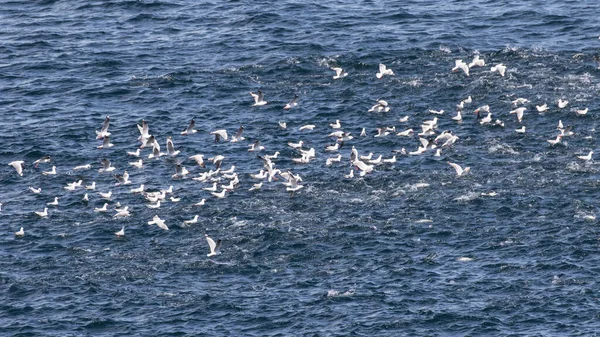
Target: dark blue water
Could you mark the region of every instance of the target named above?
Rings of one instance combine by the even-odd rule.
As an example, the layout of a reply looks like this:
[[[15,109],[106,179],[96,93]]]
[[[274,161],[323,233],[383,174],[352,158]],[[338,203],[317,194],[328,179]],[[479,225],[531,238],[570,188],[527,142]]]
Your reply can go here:
[[[600,187],[599,163],[576,158],[597,149],[600,110],[598,2],[592,1],[429,1],[383,2],[151,1],[7,1],[0,3],[0,159],[0,334],[9,336],[485,336],[596,336],[600,327],[598,202]],[[436,136],[449,129],[460,139],[436,157],[431,149],[420,155],[397,154],[397,162],[378,165],[364,177],[347,178],[351,148],[388,159],[398,150],[416,151],[421,123],[438,116]],[[216,167],[199,168],[189,155],[224,156],[223,171],[235,165],[240,183],[221,200],[202,189],[213,184],[191,179]],[[304,188],[290,196],[280,178],[248,192],[264,163],[247,146],[258,139],[266,148],[261,154],[281,153],[274,166],[301,176]],[[164,152],[170,135],[180,155],[148,160],[149,148],[142,149],[143,169],[128,166],[135,159],[126,153],[139,147],[137,124],[145,118]],[[144,183],[149,192],[170,187],[180,202],[163,201],[160,209],[150,209],[143,196],[128,191]],[[354,137],[335,154],[323,151],[333,141],[328,124],[338,120]],[[470,62],[476,53],[486,61],[485,67],[472,67],[470,77],[451,71],[457,58]],[[302,140],[317,153],[309,164],[293,163],[300,155],[285,144]],[[232,136],[241,124],[245,127],[244,141],[215,143],[209,132],[225,128]],[[504,126],[481,125],[472,111],[486,103]],[[94,135],[109,114],[112,148],[96,149],[103,142]],[[381,127],[417,130],[412,137],[374,137]],[[509,113],[517,96],[530,99],[521,124]],[[547,140],[556,138],[559,119],[575,132],[553,147]],[[211,258],[204,233],[222,241],[222,254]],[[457,104],[470,95],[474,101],[464,107],[462,124],[453,121]],[[392,110],[386,113],[366,112],[379,98],[388,101]],[[64,190],[65,185],[81,179],[86,186],[96,181],[96,190]],[[261,89],[269,104],[254,108],[249,93]],[[92,211],[105,203],[97,192],[114,192],[106,214]],[[115,186],[114,173],[130,172],[131,185]],[[448,161],[471,167],[471,173],[458,178]],[[130,208],[130,218],[112,218],[117,203]],[[98,173],[101,158],[111,159],[115,172]],[[178,161],[191,172],[184,179],[172,178]],[[386,64],[396,75],[375,78],[379,63]],[[147,223],[156,214],[166,221],[168,232]],[[49,206],[47,219],[35,215],[58,195],[59,206]],[[16,160],[26,161],[23,178],[8,163]],[[194,117],[198,134],[179,135]],[[288,112],[281,109],[297,93],[300,105]],[[504,78],[489,69],[498,62],[508,66]],[[343,67],[349,76],[334,81],[332,67]],[[34,166],[33,161],[50,154],[52,162]],[[343,160],[328,167],[325,161],[339,153]],[[540,115],[534,107],[546,103],[550,110]],[[557,99],[569,99],[567,108],[558,109]],[[92,164],[91,170],[73,171],[74,166]],[[313,131],[299,131],[304,124],[317,125]],[[55,164],[58,175],[42,175]],[[444,115],[432,115],[429,109],[445,109]],[[197,213],[199,223],[183,225]],[[575,111],[586,108],[589,113],[578,117]],[[43,189],[40,194],[31,193],[29,186]],[[125,238],[113,234],[124,226]],[[14,237],[21,226],[26,236]],[[230,182],[222,174],[219,186]],[[524,124],[525,135],[514,132]],[[205,197],[205,206],[193,205]],[[277,122],[288,122],[284,131]]]

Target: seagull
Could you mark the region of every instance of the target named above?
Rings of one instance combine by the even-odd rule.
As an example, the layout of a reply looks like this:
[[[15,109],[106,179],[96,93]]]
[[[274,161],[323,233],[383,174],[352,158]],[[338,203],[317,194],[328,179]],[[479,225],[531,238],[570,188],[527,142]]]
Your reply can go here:
[[[429,112],[433,114],[437,114],[440,115],[444,114],[444,110],[443,109],[438,111],[439,110],[434,110],[430,109]]]
[[[549,109],[546,103],[544,103],[544,104],[540,106],[536,105],[536,110],[541,113],[545,112]]]
[[[343,176],[348,179],[355,177],[354,176],[354,171],[352,168],[349,173],[349,174]]]
[[[553,146],[559,143],[561,140],[563,136],[564,135],[560,134],[554,139],[546,140]]]
[[[462,117],[461,112],[460,110],[457,110],[457,114],[451,118],[453,119],[452,120],[459,122],[462,121]]]
[[[151,204],[147,205],[147,207],[152,209],[156,209],[160,208],[161,202],[160,204],[160,200],[158,200],[155,204]]]
[[[117,174],[115,176],[118,182],[114,185],[117,186],[131,184],[131,182],[129,179],[129,175],[127,171],[124,171],[122,176]]]
[[[91,168],[91,164],[85,164],[87,165],[82,165],[74,167],[73,170],[73,171],[86,170]]]
[[[85,189],[90,190],[95,190],[96,186],[95,180],[94,182],[91,183],[93,184],[85,186]]]
[[[336,75],[332,77],[334,78],[332,79],[339,79],[347,76],[349,74],[345,72],[344,73],[342,68],[336,67],[331,69],[336,72]]]
[[[130,192],[133,193],[143,193],[145,188],[144,184],[141,184],[139,188],[130,189]]]
[[[461,60],[455,60],[455,64],[454,68],[452,68],[451,72],[456,72],[459,70],[463,70],[466,76],[469,76],[469,67],[466,63]]]
[[[136,162],[129,162],[130,167],[131,166],[135,166],[133,167],[140,169],[143,167],[143,161],[144,160],[140,159]]]
[[[221,138],[225,140],[226,141],[228,140],[228,136],[226,130],[222,129],[218,130],[216,130],[209,133],[215,136],[215,143],[218,143],[221,139]]]
[[[394,73],[391,69],[387,69],[387,67],[383,64],[380,63],[379,66],[379,72],[375,74],[377,78],[380,79],[385,75],[394,75]]]
[[[330,166],[335,162],[340,162],[342,158],[342,156],[341,154],[337,154],[339,155],[335,157],[331,157],[327,158],[326,162],[326,166]]]
[[[576,115],[578,116],[582,116],[587,114],[588,112],[588,108],[586,108],[582,110],[576,110]]]
[[[203,206],[205,204],[206,200],[207,199],[202,198],[204,199],[199,200],[201,201],[193,205],[198,206]]]
[[[518,98],[510,102],[514,105],[517,106],[519,104],[525,104],[529,102],[529,100],[525,98]]]
[[[48,208],[44,208],[44,210],[40,212],[41,211],[35,211],[35,214],[41,217],[47,217],[48,215]]]
[[[56,166],[52,166],[52,169],[49,171],[45,171],[41,173],[44,175],[55,175],[57,174],[56,170]]]
[[[518,122],[521,123],[522,121],[524,111],[527,110],[525,107],[521,107],[514,110],[510,111],[510,114],[516,114],[517,116]]]
[[[149,226],[150,225],[155,224],[159,227],[164,230],[168,230],[168,228],[163,219],[162,219],[157,215],[155,215],[151,221],[148,221]]]
[[[108,210],[108,203],[104,203],[103,207],[99,208],[94,208],[94,212],[107,212]]]
[[[265,148],[264,146],[260,145],[260,141],[258,140],[256,140],[253,144],[249,144],[248,147],[249,147],[248,152],[256,152],[264,150]]]
[[[109,148],[114,146],[114,144],[112,143],[110,143],[110,138],[109,136],[105,136],[103,140],[103,144],[97,147],[99,149],[104,149]]]
[[[89,201],[88,195],[89,194],[85,193],[83,199],[82,197],[82,201],[87,202]]]
[[[36,168],[40,163],[47,163],[51,161],[51,157],[49,156],[45,156],[33,162],[35,165]]]
[[[459,165],[455,163],[449,162],[448,163],[449,165],[454,168],[458,176],[461,176],[466,174],[470,172],[470,167],[465,167],[464,169]]]
[[[520,133],[522,134],[526,132],[526,127],[524,126],[520,127],[522,128],[516,129],[515,130],[516,133]]]
[[[285,130],[287,127],[287,123],[282,121],[279,121],[278,124],[281,129]]]
[[[24,235],[24,231],[23,227],[20,227],[20,230],[16,232],[15,231],[15,236],[18,237],[23,237]]]
[[[128,151],[127,154],[131,156],[138,157],[140,156],[140,150],[141,152],[140,148],[137,148],[135,152]]]
[[[203,168],[205,168],[205,163],[203,159],[203,155],[202,154],[198,154],[196,155],[190,156],[189,159],[193,159],[197,164]]]
[[[222,243],[221,239],[217,240],[216,244],[215,241],[206,234],[205,235],[206,239],[209,245],[210,251],[210,253],[206,256],[209,257],[214,256],[220,254],[220,250],[221,244]]]
[[[297,149],[302,148],[302,147],[304,144],[304,142],[302,141],[297,142],[299,143],[288,142],[288,146],[292,148]]]
[[[37,188],[37,189],[31,186],[28,187],[28,188],[32,193],[36,194],[40,194],[41,192],[41,188]]]
[[[227,189],[222,189],[222,191],[220,192],[211,192],[211,194],[217,198],[224,198],[226,194]]]
[[[232,137],[231,142],[236,142],[245,140],[245,137],[242,136],[244,130],[244,126],[240,126],[237,131],[236,134]]]
[[[185,224],[193,224],[198,222],[199,215],[195,215],[193,219],[189,220],[185,220],[184,223]]]
[[[397,136],[402,137],[409,137],[413,135],[414,134],[414,130],[412,128],[396,133]]]
[[[304,125],[299,128],[299,131],[309,130],[313,130],[316,126],[313,124],[306,124],[308,125]]]
[[[388,102],[384,100],[379,99],[378,101],[377,99],[377,104],[373,105],[368,111],[369,112],[389,112],[391,108],[388,106]]]
[[[247,191],[250,191],[259,190],[262,186],[263,183],[261,182],[262,183],[257,183],[252,185],[252,187]]]
[[[167,154],[171,156],[175,156],[181,152],[179,151],[174,149],[174,146],[171,135],[170,137],[169,135],[167,138],[166,144],[167,150]]]
[[[491,123],[492,119],[492,115],[491,113],[487,113],[489,114],[485,117],[481,119],[480,124],[482,125]]]
[[[176,173],[171,177],[174,178],[179,178],[183,177],[188,174],[189,174],[189,171],[184,167],[180,164],[177,164],[176,167]]]
[[[504,77],[506,69],[506,66],[505,66],[501,63],[490,68],[491,72],[496,72],[496,71],[503,77]]]
[[[121,237],[125,236],[124,227],[123,225],[120,231],[119,229],[119,231],[114,233],[116,235],[114,236]]]
[[[110,200],[110,199],[112,195],[112,191],[108,191],[110,192],[98,192],[98,193],[101,197],[105,199]]]
[[[293,99],[288,103],[285,105],[283,109],[286,110],[288,110],[292,108],[297,106],[298,104],[297,102],[299,97],[297,96],[299,95],[295,94]]]
[[[101,160],[102,168],[98,170],[100,171],[98,172],[110,172],[115,170],[115,167],[113,167],[112,168],[111,163],[108,159],[105,158]]]
[[[23,176],[24,162],[25,161],[12,161],[14,162],[10,162],[8,165],[13,167],[16,171],[19,176]]]
[[[360,169],[360,176],[364,176],[364,175],[373,171],[374,167],[375,166],[369,165],[360,160],[355,160],[351,162],[359,171]]]
[[[470,68],[475,66],[479,66],[481,67],[485,66],[485,62],[482,58],[481,60],[479,54],[475,54],[475,55],[472,62],[467,66]]]
[[[95,130],[97,135],[96,139],[99,139],[104,138],[110,136],[110,134],[108,131],[108,130],[110,123],[110,117],[107,115],[103,123],[100,131]]]
[[[126,207],[114,209],[117,213],[114,216],[113,214],[113,218],[118,218],[127,217],[131,216],[131,213],[129,211],[127,206],[124,206]]]
[[[256,95],[255,93],[250,92],[250,95],[254,98],[255,104],[254,102],[253,106],[261,106],[267,104],[267,101],[264,100],[264,96],[262,92],[263,91],[258,90]]]
[[[409,120],[409,116],[405,116],[401,118],[400,117],[399,122],[404,123],[408,121]]]
[[[588,161],[592,159],[593,151],[591,151],[586,155],[578,156],[576,157],[582,160],[587,161]]]
[[[142,118],[141,125],[137,124],[136,125],[140,133],[140,137],[138,139],[142,141],[142,143],[146,142],[144,141],[150,138],[152,136],[149,134],[149,130],[148,123],[143,119]]]
[[[334,129],[338,129],[341,128],[340,120],[339,119],[334,123],[330,123],[329,126]]]
[[[58,201],[59,199],[60,198],[56,197],[55,196],[54,201],[47,203],[47,205],[52,206],[56,206],[58,205]]]
[[[559,99],[557,103],[557,104],[560,109],[564,108],[568,105],[569,101],[567,100],[565,100]]]
[[[193,134],[197,132],[198,131],[194,129],[195,125],[195,120],[192,118],[189,123],[188,127],[183,131],[182,130],[181,135],[186,135]]]

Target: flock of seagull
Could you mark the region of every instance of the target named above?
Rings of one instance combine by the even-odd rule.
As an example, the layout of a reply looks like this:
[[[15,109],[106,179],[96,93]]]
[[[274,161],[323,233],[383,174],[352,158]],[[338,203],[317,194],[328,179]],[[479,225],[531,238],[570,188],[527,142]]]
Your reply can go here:
[[[347,143],[351,143],[355,136],[350,132],[344,131],[340,120],[333,121],[328,125],[330,144],[318,151],[314,148],[309,148],[304,141],[288,142],[287,147],[296,155],[289,159],[296,165],[310,164],[318,155],[326,154],[325,166],[329,167],[343,161],[349,163],[350,170],[344,175],[344,179],[353,179],[356,174],[361,177],[374,172],[379,165],[395,164],[398,156],[417,156],[430,152],[439,157],[443,151],[453,147],[460,138],[451,131],[438,132],[439,120],[445,116],[444,110],[429,110],[431,118],[422,121],[418,129],[408,128],[397,130],[395,126],[378,127],[373,137],[384,137],[391,136],[416,138],[415,149],[408,150],[404,148],[393,150],[391,157],[376,156],[372,153],[362,156],[354,145],[345,161],[340,149]],[[217,155],[207,158],[202,154],[194,154],[182,159],[181,151],[176,150],[172,136],[166,136],[166,152],[163,152],[156,136],[151,134],[148,122],[143,120],[137,126],[139,133],[139,147],[126,153],[133,159],[128,164],[131,170],[143,169],[146,160],[158,160],[162,157],[175,158],[172,177],[173,181],[190,178],[192,174],[184,165],[184,160],[190,160],[200,172],[191,179],[205,186],[201,188],[217,199],[225,198],[240,186],[240,177],[234,164],[226,170],[223,166],[225,156]],[[254,182],[248,191],[259,191],[265,183],[283,184],[287,193],[293,195],[304,187],[303,178],[289,169],[279,169],[276,164],[280,151],[269,154],[259,140],[251,142],[244,137],[244,127],[240,126],[233,136],[224,129],[210,131],[215,143],[247,142],[249,152],[253,152],[256,159],[261,161],[262,167],[259,171],[248,175]],[[123,218],[131,216],[130,208],[113,201],[113,193],[108,186],[98,186],[91,176],[88,185],[83,185],[83,180],[77,180],[63,187],[68,192],[83,190],[82,201],[86,203],[93,197],[104,201],[103,206],[92,209],[97,213],[115,212],[112,218]],[[157,212],[162,203],[181,201],[174,194],[172,184],[169,188],[156,191],[148,191],[142,182],[138,187],[129,189],[129,193],[141,195],[147,202],[146,207]],[[117,170],[107,158],[102,158],[97,174],[111,174],[115,178],[114,189],[133,184],[127,169],[118,174],[111,173]],[[515,133],[525,133],[527,128],[523,124],[529,100],[525,98],[516,98],[513,102],[508,115],[515,115],[520,128],[515,129]],[[499,126],[504,127],[504,122],[493,115],[488,105],[482,105],[473,110],[474,114],[480,125]],[[103,142],[97,146],[98,151],[115,146],[111,142],[110,117],[106,116],[100,129],[96,131],[96,139]],[[462,72],[469,77],[473,68],[485,66],[485,61],[476,54],[470,64],[456,59],[452,72]],[[558,121],[556,137],[548,140],[551,145],[556,145],[565,137],[573,135],[572,128]],[[456,104],[456,115],[450,117],[453,122],[460,124],[463,120],[462,112],[473,103],[473,98],[469,96]],[[388,113],[392,107],[385,100],[379,99],[366,113]],[[41,218],[47,218],[51,213],[48,207],[59,207],[60,197],[55,197],[41,210],[34,213]],[[215,241],[205,234],[209,249],[209,257],[220,254],[221,240]],[[446,162],[459,177],[469,174],[471,168],[450,161]],[[147,223],[169,231],[167,221],[156,214]],[[21,178],[25,173],[26,163],[19,160],[8,163]],[[250,93],[256,108],[267,105],[263,92]],[[375,77],[380,80],[385,76],[394,76],[394,71],[381,63]],[[186,128],[180,132],[180,136],[191,136],[198,132],[195,127],[195,120],[191,119]],[[333,80],[341,80],[350,75],[339,67],[334,67]],[[489,70],[505,77],[507,69],[505,64],[496,64]],[[32,162],[35,168],[41,165],[50,165],[53,161],[49,155]],[[295,95],[282,109],[287,110],[296,108],[299,104],[299,96]],[[83,172],[93,169],[92,163],[71,168],[75,172]],[[41,175],[50,176],[59,174],[56,166],[50,166],[48,170],[41,171]],[[565,109],[570,103],[562,97],[555,102],[558,109]],[[318,126],[312,124],[298,126],[298,131],[310,132]],[[550,108],[547,104],[535,105],[535,110],[542,114]],[[196,214],[192,219],[184,221],[184,227],[198,222],[200,217]],[[591,161],[593,150],[585,155],[578,156],[579,160]],[[43,188],[30,186],[27,191],[39,195]],[[577,116],[584,116],[589,112],[587,108],[574,110]],[[362,128],[358,137],[369,137],[372,133]],[[26,233],[22,226],[14,235],[22,238]],[[281,121],[277,123],[280,129],[288,129],[287,122]],[[122,238],[125,234],[125,225],[115,235]],[[399,119],[400,124],[406,124],[410,117],[405,116]],[[203,198],[193,205],[200,207],[208,200]],[[100,187],[109,190],[99,192]]]

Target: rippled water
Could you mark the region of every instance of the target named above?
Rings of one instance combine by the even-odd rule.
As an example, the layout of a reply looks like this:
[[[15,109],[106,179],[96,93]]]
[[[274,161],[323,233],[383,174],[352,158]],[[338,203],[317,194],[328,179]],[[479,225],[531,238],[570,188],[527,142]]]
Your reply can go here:
[[[598,3],[591,1],[490,1],[326,2],[294,2],[88,1],[14,1],[0,3],[0,63],[1,113],[0,220],[0,325],[7,336],[69,335],[364,336],[593,336],[598,334],[598,229],[599,165],[576,157],[596,150],[599,107]],[[430,150],[421,155],[397,155],[397,163],[377,165],[373,173],[348,179],[350,148],[391,159],[394,150],[415,151],[419,145],[418,137],[376,136],[378,127],[419,130],[422,122],[437,117],[428,110],[446,110],[438,119],[437,133],[450,129],[460,139],[436,158]],[[190,179],[205,171],[187,156],[224,154],[223,170],[235,165],[241,183],[221,200],[202,189],[211,185]],[[262,154],[281,152],[275,167],[302,175],[304,188],[290,196],[280,181],[264,182],[260,191],[248,191],[263,163],[246,147],[257,139],[267,148]],[[144,169],[134,169],[128,152],[140,147],[136,126],[144,118],[164,151],[168,135],[182,153],[173,158],[147,159],[149,149],[142,149]],[[337,119],[355,137],[341,148],[342,161],[327,167],[330,124]],[[155,211],[142,196],[128,192],[143,183],[150,192],[172,187],[180,202],[166,201]],[[300,155],[285,144],[302,140],[316,151],[316,160],[304,165],[291,161]],[[118,187],[112,173],[98,173],[101,158],[110,159],[119,175],[128,170],[132,184]],[[232,136],[242,124],[246,141],[215,143],[209,132],[225,128]],[[481,125],[472,111],[486,103],[504,126]],[[99,150],[95,132],[109,114],[112,148]],[[478,53],[487,66],[472,68],[470,76],[451,71],[457,58],[469,62]],[[522,123],[509,113],[517,96],[530,99]],[[209,258],[204,233],[223,241],[222,254]],[[551,146],[559,120],[573,128],[574,134]],[[458,103],[470,95],[474,101],[464,107],[462,124],[452,120]],[[82,179],[84,186],[96,181],[96,191],[63,189],[68,183]],[[114,192],[107,214],[92,211],[105,203],[96,192]],[[390,113],[366,112],[379,98],[390,102]],[[264,91],[268,105],[253,108],[249,92]],[[129,207],[133,216],[119,220],[112,217],[116,203]],[[458,178],[448,161],[471,167],[471,173]],[[169,232],[147,224],[156,213],[166,221]],[[185,179],[172,179],[178,161],[191,172]],[[199,132],[186,137],[179,134],[193,117]],[[380,62],[392,68],[396,76],[375,77]],[[58,195],[59,206],[49,206],[47,219],[34,215]],[[8,163],[16,160],[27,162],[21,178]],[[334,81],[332,67],[343,67],[349,76]],[[508,67],[504,78],[489,69],[498,62]],[[287,112],[281,109],[297,93],[299,106]],[[33,161],[50,154],[53,163],[34,166]],[[547,103],[550,110],[540,115],[534,106]],[[89,171],[73,171],[75,165],[93,164]],[[570,100],[566,109],[556,107],[558,98]],[[118,239],[113,234],[124,225],[126,236]],[[317,125],[313,131],[299,131],[304,124]],[[182,225],[198,213],[198,224]],[[21,226],[26,233],[22,239],[13,235]],[[578,117],[575,111],[588,107],[588,115]],[[58,175],[41,174],[56,165]],[[29,186],[42,188],[40,195],[29,192]],[[514,132],[524,124],[526,134]],[[90,202],[80,200],[88,191]],[[277,122],[288,122],[284,131]],[[204,197],[206,205],[194,206]]]

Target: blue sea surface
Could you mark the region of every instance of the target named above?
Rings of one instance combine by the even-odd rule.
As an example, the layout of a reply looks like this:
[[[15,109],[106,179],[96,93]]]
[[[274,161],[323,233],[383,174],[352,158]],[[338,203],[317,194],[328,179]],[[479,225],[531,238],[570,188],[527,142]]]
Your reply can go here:
[[[600,336],[600,236],[597,217],[600,209],[600,160],[577,158],[597,150],[600,115],[600,2],[594,1],[305,1],[17,1],[0,2],[0,313],[0,336]],[[221,170],[233,168],[240,182],[221,199],[204,189],[214,184],[192,179],[218,168],[207,158],[223,155]],[[145,120],[164,153],[169,135],[180,154],[149,159],[150,147],[141,148],[142,169],[129,165],[138,159],[126,153],[142,146],[137,126]],[[437,120],[431,142],[446,129],[459,137],[453,145],[416,154],[423,122]],[[353,146],[360,155],[397,161],[373,164],[373,171],[363,176],[350,160]],[[283,173],[270,180],[251,177],[265,167],[259,156],[280,152],[273,165]],[[337,152],[324,150],[336,142],[329,124],[337,120],[352,137]],[[173,187],[158,209],[142,195],[129,192],[142,184],[149,193]],[[304,165],[292,161],[302,155],[287,144],[301,141],[316,157]],[[477,54],[486,65],[454,73],[455,59],[470,63]],[[103,142],[96,135],[108,115],[111,148],[97,149]],[[286,172],[300,175],[302,188],[294,193],[286,192]],[[522,122],[510,112],[519,96],[528,100]],[[221,254],[210,257],[205,234],[222,241]],[[473,111],[487,104],[493,121],[484,125]],[[263,91],[267,105],[254,106],[250,92]],[[391,111],[369,112],[379,99],[387,101]],[[394,75],[375,78],[380,62],[393,70]],[[471,95],[459,122],[453,120],[459,103]],[[215,143],[212,131],[226,129],[229,139]],[[156,215],[165,220],[168,231],[147,223]],[[129,207],[130,217],[114,218],[117,205]],[[217,186],[228,185],[233,175],[216,174]],[[193,117],[198,133],[180,135]],[[105,157],[116,169],[112,172],[98,172]],[[471,169],[459,177],[448,161]],[[173,177],[178,163],[190,172],[185,177]],[[489,69],[500,62],[508,68],[504,76]],[[23,177],[8,163],[24,160]],[[555,146],[560,121],[568,133]],[[126,170],[132,184],[114,185]],[[203,153],[205,169],[188,157]],[[247,151],[256,140],[266,148],[260,152]],[[298,107],[282,110],[297,93]],[[240,126],[245,140],[230,141]],[[349,75],[333,80],[335,66]],[[327,159],[341,154],[341,161],[326,166]],[[71,191],[64,187],[81,179],[82,185]],[[396,134],[411,128],[415,131],[408,138]],[[51,163],[32,163],[49,154]],[[559,99],[570,101],[564,109],[556,106]],[[544,104],[550,109],[542,114],[535,108]],[[94,212],[107,202],[109,212]],[[108,202],[98,193],[112,191]],[[35,215],[47,206],[48,217]],[[198,223],[183,223],[198,214]],[[54,165],[58,174],[45,175]],[[59,197],[58,206],[45,205]],[[23,226],[24,237],[13,234]],[[125,237],[113,234],[124,227]],[[89,170],[73,170],[89,163]],[[260,190],[248,190],[261,181]],[[96,190],[84,189],[95,181]],[[28,188],[42,188],[37,195]]]

